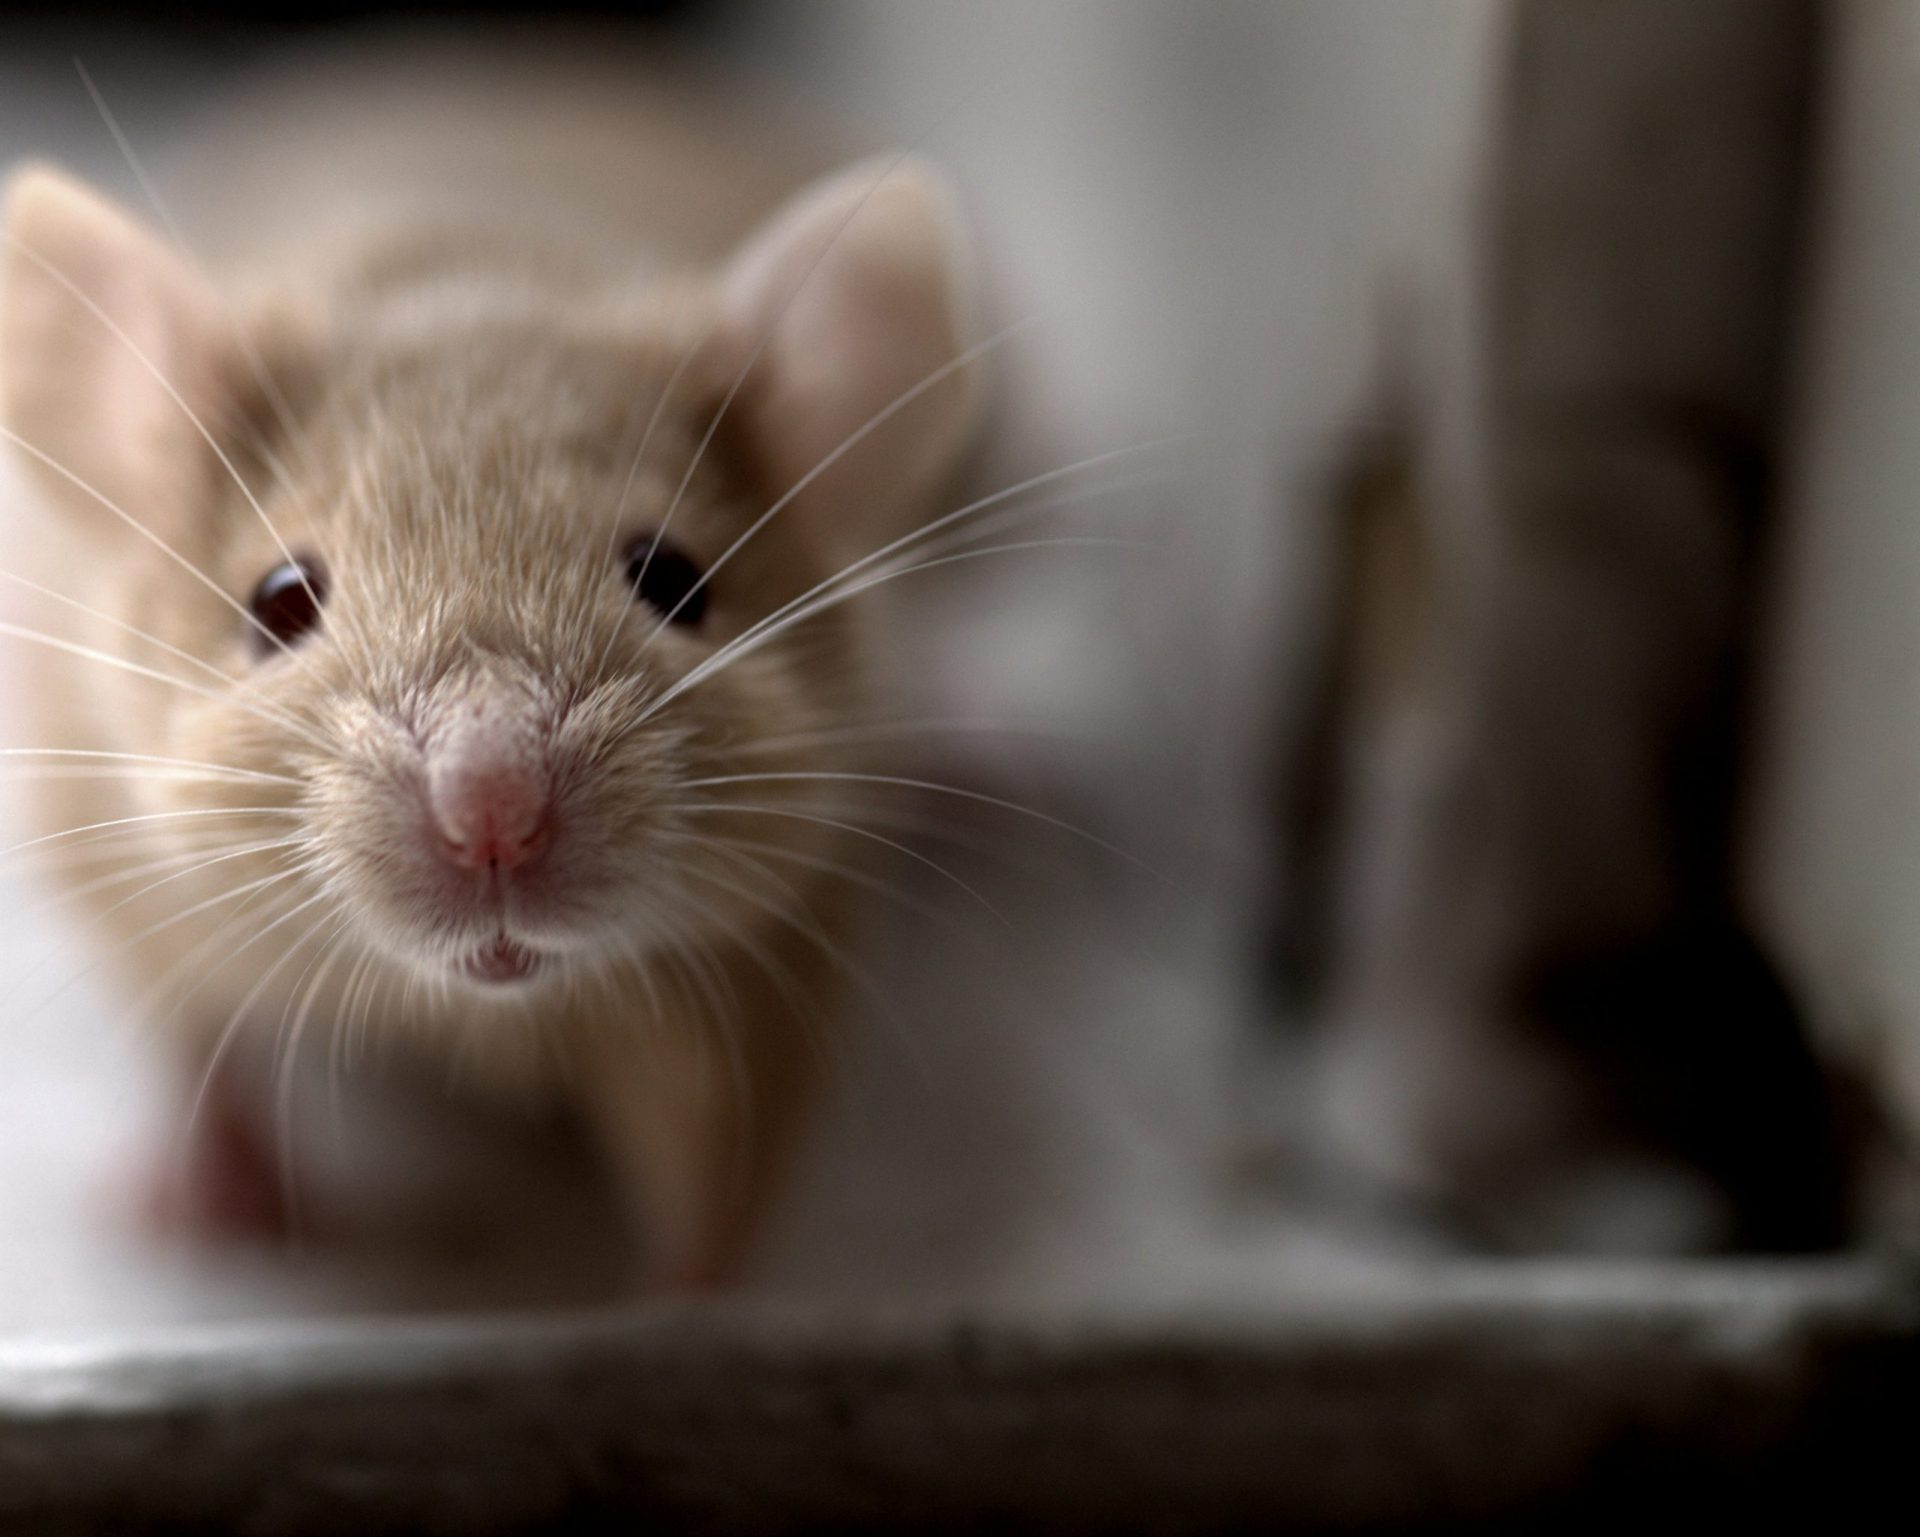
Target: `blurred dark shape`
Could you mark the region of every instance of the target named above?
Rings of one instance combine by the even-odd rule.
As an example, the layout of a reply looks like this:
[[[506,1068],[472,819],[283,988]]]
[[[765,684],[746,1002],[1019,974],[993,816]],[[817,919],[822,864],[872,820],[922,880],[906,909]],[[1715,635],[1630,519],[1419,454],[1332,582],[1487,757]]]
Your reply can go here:
[[[1473,496],[1437,486],[1410,419],[1403,441],[1368,442],[1332,495],[1329,622],[1320,642],[1321,681],[1292,722],[1278,818],[1284,875],[1267,962],[1276,1004],[1338,1033],[1343,998],[1376,1017],[1446,1022],[1410,1027],[1404,1072],[1422,1077],[1395,1110],[1439,1186],[1499,1226],[1530,1227],[1555,1176],[1625,1158],[1679,1163],[1709,1176],[1726,1208],[1695,1243],[1796,1251],[1843,1242],[1850,1180],[1833,1090],[1780,976],[1739,927],[1733,895],[1754,610],[1766,549],[1807,183],[1820,13],[1808,0],[1521,1],[1495,135],[1476,347],[1484,385]],[[1446,722],[1430,761],[1405,763],[1406,722]],[[1360,912],[1356,888],[1393,886],[1386,911]],[[1543,1246],[1582,1245],[1549,1219]]]
[[[1675,1156],[1708,1175],[1729,1199],[1735,1221],[1729,1247],[1773,1253],[1812,1252],[1841,1247],[1850,1239],[1851,1194],[1866,1117],[1851,1088],[1832,1078],[1809,1045],[1800,1015],[1778,972],[1749,936],[1731,921],[1702,917],[1666,925],[1636,944],[1559,958],[1530,988],[1529,1012],[1575,1055],[1591,1087],[1594,1109],[1615,1138],[1652,1156]]]

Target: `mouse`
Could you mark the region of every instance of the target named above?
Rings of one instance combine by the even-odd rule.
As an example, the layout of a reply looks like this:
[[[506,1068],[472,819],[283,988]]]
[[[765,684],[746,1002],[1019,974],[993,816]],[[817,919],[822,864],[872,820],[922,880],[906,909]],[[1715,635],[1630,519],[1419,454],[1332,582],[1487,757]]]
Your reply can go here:
[[[12,170],[0,219],[0,438],[24,488],[5,525],[30,739],[22,845],[58,880],[139,1029],[164,1043],[194,1147],[170,1199],[187,1212],[272,1227],[287,1211],[270,1140],[227,1107],[229,1064],[247,1053],[389,1051],[516,1103],[557,1104],[587,1127],[630,1213],[637,1265],[652,1288],[712,1288],[737,1280],[820,1096],[862,923],[869,722],[885,698],[889,611],[853,574],[924,524],[977,431],[984,385],[968,361],[971,259],[957,193],[919,153],[862,158],[782,183],[769,150],[729,176],[712,142],[633,82],[603,101],[561,90],[540,101],[469,88],[457,112],[417,81],[375,130],[363,99],[336,90],[274,103],[271,154],[230,128],[196,167],[218,216],[183,237],[164,208],[140,209],[47,162]],[[351,143],[377,149],[388,186],[353,185]]]

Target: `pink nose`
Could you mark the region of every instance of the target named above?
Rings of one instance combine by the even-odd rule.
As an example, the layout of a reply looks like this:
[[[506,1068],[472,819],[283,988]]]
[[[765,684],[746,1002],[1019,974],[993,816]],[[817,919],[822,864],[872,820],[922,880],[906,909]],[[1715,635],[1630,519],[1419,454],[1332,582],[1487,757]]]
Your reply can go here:
[[[433,763],[428,774],[428,802],[448,860],[469,870],[511,870],[532,860],[545,846],[549,796],[536,765],[469,753],[452,753]]]

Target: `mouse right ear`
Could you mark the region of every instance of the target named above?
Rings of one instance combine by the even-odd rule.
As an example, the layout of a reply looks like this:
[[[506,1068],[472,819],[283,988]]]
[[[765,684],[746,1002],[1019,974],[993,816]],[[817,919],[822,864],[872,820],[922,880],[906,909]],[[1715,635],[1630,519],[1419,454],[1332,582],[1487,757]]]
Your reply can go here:
[[[956,368],[966,330],[967,265],[956,202],[942,175],[913,156],[861,163],[802,190],[736,252],[720,273],[721,321],[712,355],[741,386],[740,411],[774,494],[799,490],[790,517],[850,554],[866,554],[919,518],[916,501],[951,467],[969,435],[981,394],[977,368]]]
[[[171,539],[211,495],[214,456],[194,418],[213,429],[230,401],[235,338],[209,285],[178,252],[119,208],[59,171],[35,165],[16,173],[6,195],[0,267],[0,437],[10,442],[62,506],[100,518],[109,502],[161,538]]]

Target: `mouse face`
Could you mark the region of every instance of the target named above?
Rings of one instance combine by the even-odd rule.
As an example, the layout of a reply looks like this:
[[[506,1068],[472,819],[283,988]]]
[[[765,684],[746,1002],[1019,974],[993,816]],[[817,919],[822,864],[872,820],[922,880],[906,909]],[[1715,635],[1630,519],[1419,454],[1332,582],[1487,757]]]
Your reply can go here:
[[[863,707],[858,605],[835,606],[761,644],[755,629],[906,528],[964,436],[973,391],[956,375],[835,458],[839,445],[957,352],[947,209],[923,171],[864,167],[804,193],[718,271],[647,281],[464,253],[458,263],[364,261],[323,292],[285,296],[237,323],[176,252],[54,172],[27,173],[12,194],[0,385],[9,435],[101,556],[93,603],[120,621],[113,649],[151,668],[156,644],[198,667],[190,688],[116,677],[93,714],[111,747],[219,769],[136,780],[107,811],[146,817],[183,848],[223,817],[220,868],[176,883],[173,906],[247,888],[282,934],[248,974],[285,954],[292,935],[339,943],[440,999],[518,998],[610,976],[791,916],[846,811],[826,740]]]
[[[198,609],[206,645],[251,685],[244,700],[171,699],[168,752],[181,758],[238,762],[295,778],[306,857],[370,945],[424,975],[490,990],[634,959],[680,934],[764,920],[740,899],[741,860],[713,842],[732,831],[806,852],[825,828],[771,812],[719,817],[728,800],[832,817],[832,796],[800,781],[736,787],[701,783],[743,772],[836,767],[816,752],[777,749],[841,719],[857,698],[858,653],[846,624],[816,625],[801,645],[755,650],[655,712],[654,702],[773,610],[833,574],[827,551],[773,523],[716,572],[715,565],[765,506],[728,445],[710,452],[675,496],[715,402],[708,393],[654,414],[678,357],[646,326],[604,337],[549,313],[491,313],[421,335],[377,309],[337,337],[284,487],[262,503],[293,559],[238,496],[222,503],[218,559],[226,589],[247,596],[251,623],[158,570],[159,585]],[[243,706],[259,701],[309,730],[275,729]],[[167,786],[188,803],[234,786]]]

